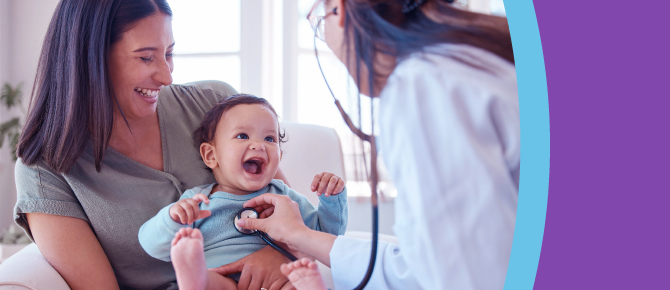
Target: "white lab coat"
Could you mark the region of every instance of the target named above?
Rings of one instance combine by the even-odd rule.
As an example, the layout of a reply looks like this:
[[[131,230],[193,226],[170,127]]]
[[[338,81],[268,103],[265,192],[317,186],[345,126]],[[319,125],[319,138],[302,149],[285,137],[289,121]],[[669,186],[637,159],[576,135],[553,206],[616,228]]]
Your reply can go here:
[[[394,231],[399,241],[399,245],[380,242],[375,271],[366,289],[503,289],[512,244],[518,196],[520,161],[520,125],[516,74],[514,65],[486,51],[466,45],[445,44],[432,47],[421,53],[415,53],[400,63],[390,77],[380,96],[380,151],[398,191],[395,201],[395,220]],[[363,278],[369,262],[370,241],[360,240],[339,236],[330,253],[332,272],[336,289],[353,289]]]

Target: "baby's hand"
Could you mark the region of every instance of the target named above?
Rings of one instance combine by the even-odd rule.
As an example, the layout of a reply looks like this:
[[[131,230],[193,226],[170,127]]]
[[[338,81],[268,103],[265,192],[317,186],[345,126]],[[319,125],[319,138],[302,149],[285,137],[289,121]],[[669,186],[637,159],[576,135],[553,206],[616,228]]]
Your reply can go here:
[[[191,224],[195,221],[204,218],[211,216],[211,211],[207,210],[200,210],[199,205],[200,202],[204,202],[207,204],[210,202],[207,196],[201,193],[198,193],[191,198],[185,199],[180,200],[170,207],[169,212],[170,217],[176,222],[183,224]]]
[[[331,173],[324,172],[316,175],[315,176],[310,189],[318,195],[325,194],[325,196],[335,195],[340,193],[344,190],[345,184],[344,180],[338,177]]]

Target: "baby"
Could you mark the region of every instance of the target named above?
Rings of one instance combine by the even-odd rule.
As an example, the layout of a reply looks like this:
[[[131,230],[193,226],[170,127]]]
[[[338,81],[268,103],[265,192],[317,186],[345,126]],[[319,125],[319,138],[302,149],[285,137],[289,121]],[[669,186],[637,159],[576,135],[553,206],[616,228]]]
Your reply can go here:
[[[265,242],[256,235],[245,235],[238,232],[234,226],[233,221],[245,202],[264,193],[287,195],[299,205],[301,214],[306,225],[311,228],[337,235],[343,234],[346,230],[348,211],[346,192],[343,180],[329,173],[316,174],[311,190],[318,192],[320,202],[317,209],[302,195],[291,189],[280,180],[274,180],[282,154],[280,146],[285,136],[279,132],[278,116],[267,100],[253,96],[240,94],[229,97],[216,104],[205,116],[201,125],[193,135],[205,165],[213,171],[216,183],[193,188],[184,192],[179,201],[165,207],[141,227],[138,235],[141,246],[152,257],[165,261],[172,261],[180,289],[237,289],[238,274],[227,277],[206,270],[234,262],[266,246]],[[261,218],[271,213],[269,208],[267,212],[259,212]]]

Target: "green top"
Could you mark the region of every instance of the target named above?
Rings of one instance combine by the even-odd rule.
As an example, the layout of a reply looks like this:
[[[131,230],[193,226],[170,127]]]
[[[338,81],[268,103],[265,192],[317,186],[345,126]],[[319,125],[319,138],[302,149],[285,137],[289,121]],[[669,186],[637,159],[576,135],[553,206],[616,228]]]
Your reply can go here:
[[[157,108],[163,153],[163,171],[159,171],[141,164],[108,147],[102,163],[101,173],[96,171],[90,142],[68,174],[57,174],[48,166],[41,162],[28,166],[18,161],[15,168],[17,192],[17,202],[14,212],[15,221],[33,238],[25,218],[25,213],[42,213],[80,218],[90,224],[109,260],[121,288],[159,289],[177,289],[175,274],[171,263],[151,258],[141,247],[138,240],[138,229],[165,206],[178,200],[185,189],[215,182],[213,174],[207,170],[200,157],[199,150],[193,144],[192,134],[208,110],[219,101],[237,92],[224,82],[206,81],[180,85],[172,85],[161,89]]]

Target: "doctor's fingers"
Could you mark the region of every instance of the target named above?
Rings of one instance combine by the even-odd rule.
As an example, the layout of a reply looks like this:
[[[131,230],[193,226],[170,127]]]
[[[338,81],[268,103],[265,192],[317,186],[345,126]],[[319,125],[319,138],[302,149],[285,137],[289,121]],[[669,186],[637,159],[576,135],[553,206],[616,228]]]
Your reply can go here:
[[[255,208],[259,206],[267,205],[271,205],[276,207],[281,203],[284,207],[292,200],[287,196],[270,193],[266,193],[249,200],[243,204],[243,207]]]
[[[270,207],[260,212],[259,217],[260,219],[264,219],[270,216],[274,213],[274,207]]]
[[[263,204],[255,207],[254,206],[254,210],[256,210],[256,212],[260,213],[268,209],[268,208],[272,208],[275,206],[271,204]]]
[[[267,233],[268,231],[267,229],[272,227],[267,225],[269,219],[259,219],[243,218],[239,220],[238,219],[237,225],[245,229],[254,230],[259,230]]]

